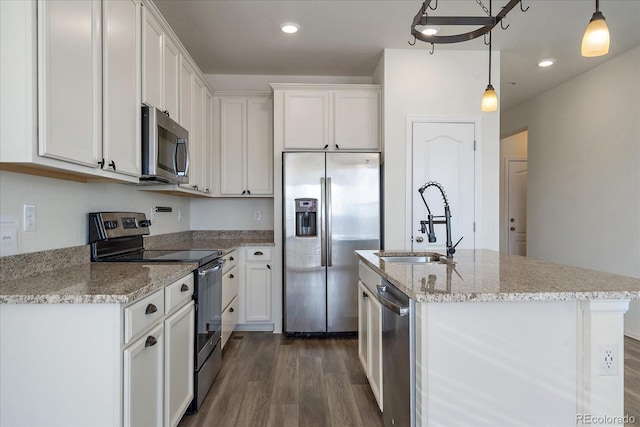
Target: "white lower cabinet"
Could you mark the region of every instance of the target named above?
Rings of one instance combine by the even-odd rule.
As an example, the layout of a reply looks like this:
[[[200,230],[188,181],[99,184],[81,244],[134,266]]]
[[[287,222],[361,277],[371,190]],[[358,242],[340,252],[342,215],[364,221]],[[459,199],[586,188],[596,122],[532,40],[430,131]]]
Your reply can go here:
[[[223,268],[222,287],[222,315],[221,336],[222,348],[224,348],[228,340],[238,323],[239,317],[238,297],[240,280],[239,271],[241,267],[238,267],[238,251],[234,250],[225,256],[225,263]]]
[[[124,350],[124,426],[162,426],[163,414],[163,365],[164,329],[161,323],[141,337]]]
[[[271,296],[272,290],[272,248],[252,247],[246,249],[246,256],[244,288],[244,320],[247,322],[272,322],[272,300]]]
[[[221,336],[222,342],[222,349],[225,346],[233,331],[238,323],[239,314],[238,303],[238,298],[239,297],[235,296],[225,309],[222,314],[222,332]]]
[[[195,307],[192,300],[184,307],[166,319],[164,323],[165,335],[165,342],[164,359],[165,363],[164,376],[165,391],[164,422],[165,427],[172,427],[178,424],[193,398],[194,394],[194,348],[193,341],[195,334],[194,326],[195,316]]]
[[[373,290],[377,286],[375,282],[369,283],[369,287],[363,281],[361,265],[361,280],[358,284],[359,297],[358,310],[358,353],[373,393],[378,403],[380,409],[383,410],[383,398],[382,389],[383,385],[382,356],[382,306]]]
[[[193,398],[194,329],[193,274],[188,275],[129,304],[109,303],[31,304],[0,304],[0,425],[95,426],[176,426]]]

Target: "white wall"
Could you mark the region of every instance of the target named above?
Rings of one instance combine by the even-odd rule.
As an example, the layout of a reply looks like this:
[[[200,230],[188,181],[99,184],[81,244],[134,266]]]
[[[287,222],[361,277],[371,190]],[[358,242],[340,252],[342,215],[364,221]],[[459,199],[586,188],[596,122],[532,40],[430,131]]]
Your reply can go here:
[[[134,185],[98,183],[82,183],[10,172],[0,171],[0,214],[16,217],[22,231],[22,213],[24,204],[33,204],[37,206],[37,230],[32,232],[19,231],[19,251],[23,253],[82,245],[88,244],[87,213],[97,211],[138,211],[146,213],[148,218],[154,206],[173,206],[173,213],[156,213],[150,233],[154,235],[190,230],[190,198],[163,195],[137,190]]]
[[[503,114],[502,134],[507,135],[517,129],[528,128],[528,253],[531,257],[640,278],[640,46],[629,51]],[[625,319],[625,332],[640,339],[640,302],[635,301]]]
[[[480,238],[477,242],[479,248],[499,250],[499,113],[481,113],[480,100],[487,84],[488,64],[488,53],[480,51],[436,51],[434,55],[429,55],[426,50],[408,49],[385,49],[381,70],[376,70],[376,76],[382,76],[384,83],[384,159],[385,181],[384,185],[385,209],[385,249],[404,249],[406,244],[406,195],[404,190],[408,184],[406,180],[406,116],[477,118],[481,126],[476,130],[480,149],[478,153],[482,160],[480,189],[482,209],[480,213]],[[499,52],[494,52],[493,84],[499,95]]]

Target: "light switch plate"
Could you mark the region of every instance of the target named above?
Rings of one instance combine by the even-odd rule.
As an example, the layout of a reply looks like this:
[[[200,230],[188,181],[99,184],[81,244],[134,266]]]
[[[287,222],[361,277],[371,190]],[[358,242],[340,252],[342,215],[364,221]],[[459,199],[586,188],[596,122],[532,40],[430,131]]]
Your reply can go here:
[[[36,205],[29,205],[25,204],[23,207],[23,231],[36,231]]]

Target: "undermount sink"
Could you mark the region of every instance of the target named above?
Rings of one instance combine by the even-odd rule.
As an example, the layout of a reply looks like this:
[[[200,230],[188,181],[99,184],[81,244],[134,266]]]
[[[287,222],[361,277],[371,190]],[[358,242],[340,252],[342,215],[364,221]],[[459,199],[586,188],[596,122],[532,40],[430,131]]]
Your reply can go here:
[[[445,264],[452,263],[452,261],[448,259],[443,255],[436,253],[430,253],[422,255],[408,255],[380,256],[380,259],[388,263],[415,264]]]

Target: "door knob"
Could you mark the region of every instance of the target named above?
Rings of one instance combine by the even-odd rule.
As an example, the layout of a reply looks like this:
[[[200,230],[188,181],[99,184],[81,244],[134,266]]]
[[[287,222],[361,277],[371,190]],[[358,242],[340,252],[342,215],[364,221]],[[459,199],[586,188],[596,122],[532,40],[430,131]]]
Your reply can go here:
[[[512,231],[515,231],[516,228],[512,226],[511,228],[510,226],[510,230]]]
[[[416,239],[416,242],[421,243],[425,240],[424,239],[422,236],[418,236]]]
[[[515,220],[516,219],[512,218],[511,217],[510,222],[514,223],[512,222],[515,222]]]

